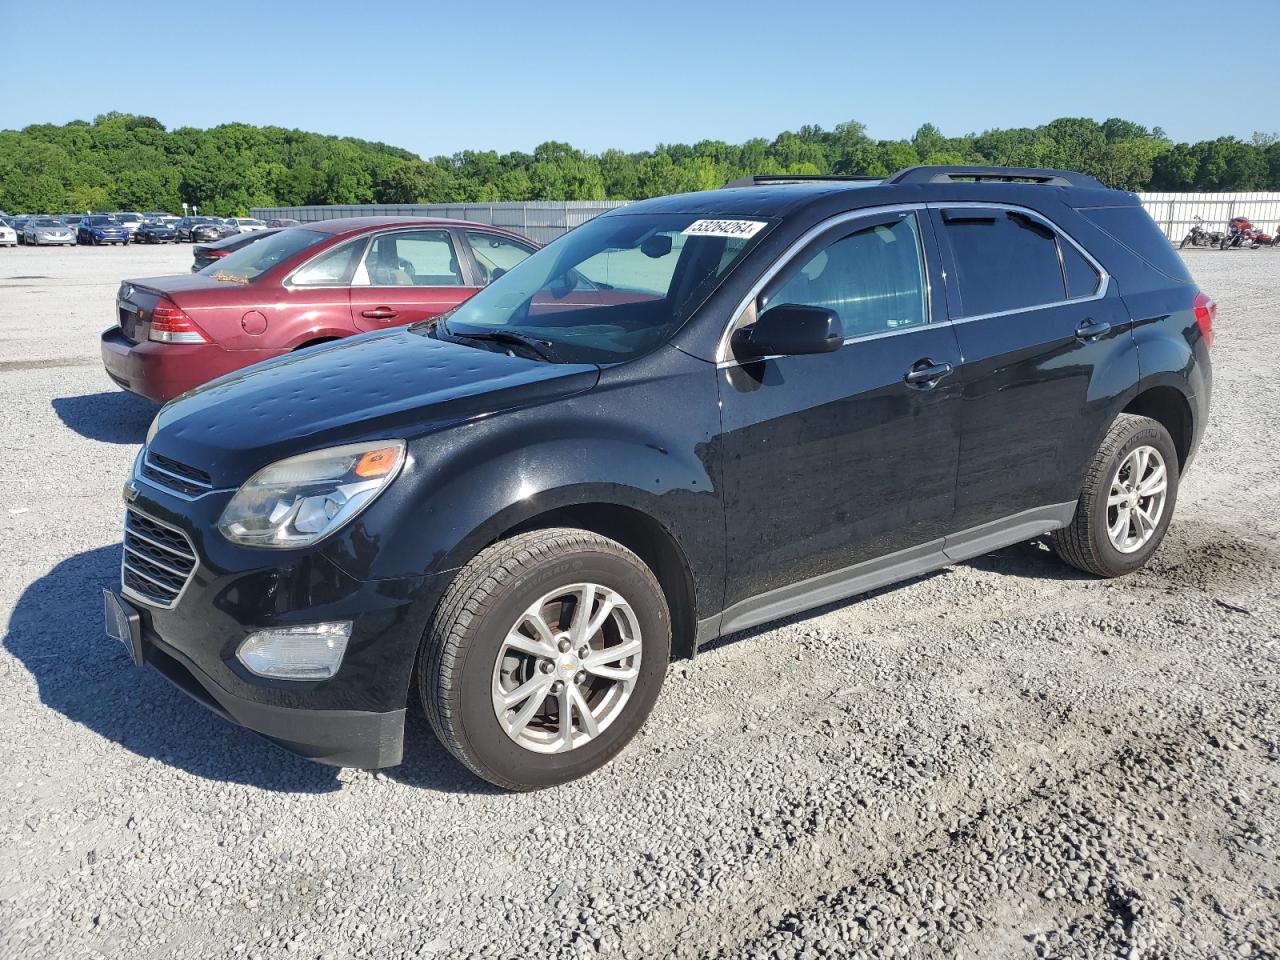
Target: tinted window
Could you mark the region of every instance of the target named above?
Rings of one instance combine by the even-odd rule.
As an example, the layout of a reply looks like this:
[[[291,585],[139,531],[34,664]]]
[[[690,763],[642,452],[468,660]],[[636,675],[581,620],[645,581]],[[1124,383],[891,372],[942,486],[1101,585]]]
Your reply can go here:
[[[1146,211],[1138,205],[1125,207],[1091,208],[1078,209],[1079,213],[1095,224],[1114,239],[1161,272],[1174,279],[1187,283],[1194,282],[1182,259]]]
[[[531,247],[497,235],[467,231],[466,237],[473,254],[481,270],[481,283],[485,285],[501,276],[530,255],[534,251]]]
[[[353,281],[354,285],[388,286],[462,286],[464,282],[449,234],[443,230],[425,230],[382,235],[374,240],[362,266]]]
[[[1042,223],[1018,212],[998,210],[953,208],[942,211],[942,233],[951,249],[963,316],[974,316],[1015,310],[1062,301],[1066,294],[1057,250],[1056,234]]]
[[[1073,244],[1060,237],[1058,241],[1062,258],[1063,273],[1066,281],[1068,298],[1073,298],[1089,296],[1096,292],[1101,278],[1098,273]]]
[[[823,247],[787,276],[781,286],[769,293],[762,307],[787,303],[828,308],[839,314],[845,336],[862,336],[886,332],[927,322],[926,284],[918,224],[915,214],[908,214],[895,221],[863,227]]]

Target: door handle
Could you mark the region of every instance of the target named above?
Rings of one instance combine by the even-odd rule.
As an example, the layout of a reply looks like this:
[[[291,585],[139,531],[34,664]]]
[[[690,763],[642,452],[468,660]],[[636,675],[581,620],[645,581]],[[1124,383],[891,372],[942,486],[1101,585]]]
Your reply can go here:
[[[931,359],[925,358],[916,362],[905,375],[904,380],[909,385],[927,388],[933,387],[939,380],[953,372],[953,365],[948,362],[935,364]]]
[[[1111,327],[1110,323],[1096,321],[1090,318],[1082,321],[1075,331],[1076,338],[1082,342],[1093,342],[1110,331]]]
[[[397,316],[397,312],[385,306],[381,306],[373,309],[362,311],[362,316],[367,319],[382,320],[392,319]]]

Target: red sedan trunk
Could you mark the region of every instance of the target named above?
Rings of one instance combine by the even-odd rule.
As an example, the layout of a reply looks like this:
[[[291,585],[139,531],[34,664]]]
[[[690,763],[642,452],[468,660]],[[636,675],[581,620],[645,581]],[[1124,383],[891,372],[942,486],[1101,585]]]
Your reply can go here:
[[[452,308],[535,250],[538,245],[515,233],[486,225],[457,221],[396,218],[350,218],[290,228],[244,248],[194,274],[124,281],[117,296],[117,323],[102,335],[102,355],[107,374],[123,389],[162,403],[207,381],[256,363],[317,343],[430,318]]]

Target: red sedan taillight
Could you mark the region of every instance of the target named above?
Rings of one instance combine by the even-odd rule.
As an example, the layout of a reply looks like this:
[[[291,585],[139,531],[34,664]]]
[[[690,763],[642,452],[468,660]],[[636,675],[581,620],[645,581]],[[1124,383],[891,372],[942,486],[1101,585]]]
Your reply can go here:
[[[150,326],[149,339],[158,342],[181,344],[210,343],[208,337],[200,330],[186,313],[170,300],[161,299],[153,309]]]
[[[1211,349],[1213,341],[1213,324],[1216,317],[1217,306],[1216,302],[1202,291],[1197,293],[1193,303],[1193,308],[1197,323],[1203,335],[1206,347]]]

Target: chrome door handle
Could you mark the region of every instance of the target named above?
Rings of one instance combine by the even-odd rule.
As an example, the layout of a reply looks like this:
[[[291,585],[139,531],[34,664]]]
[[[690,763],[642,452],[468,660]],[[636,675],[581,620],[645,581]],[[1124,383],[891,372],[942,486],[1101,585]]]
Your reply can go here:
[[[953,372],[953,365],[948,362],[936,364],[930,359],[926,358],[919,361],[910,368],[904,377],[905,382],[910,385],[928,388],[934,386],[939,380]]]
[[[1075,337],[1082,342],[1092,342],[1098,339],[1110,331],[1111,327],[1110,323],[1096,321],[1092,319],[1086,319],[1076,328]]]

